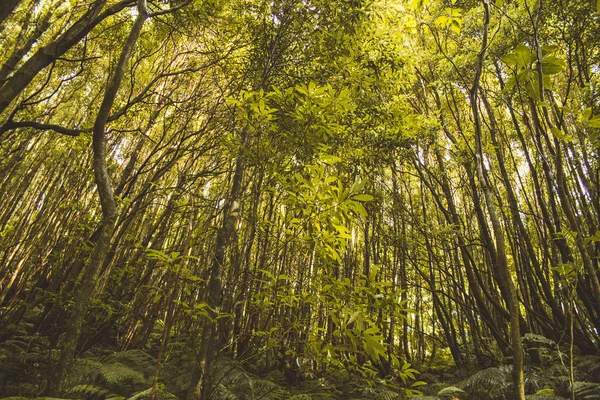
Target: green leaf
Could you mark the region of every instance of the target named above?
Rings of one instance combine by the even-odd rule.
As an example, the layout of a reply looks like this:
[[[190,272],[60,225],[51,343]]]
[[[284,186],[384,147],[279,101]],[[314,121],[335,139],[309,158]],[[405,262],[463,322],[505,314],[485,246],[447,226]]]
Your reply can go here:
[[[357,202],[353,202],[352,204],[354,209],[361,217],[365,218],[367,217],[367,213],[363,205],[362,204]]]
[[[366,181],[362,181],[358,179],[357,178],[351,187],[350,190],[351,193],[356,193],[362,190],[365,186],[366,185]]]
[[[532,56],[532,54],[529,48],[524,44],[519,44],[514,50],[514,54],[516,55],[518,62],[518,66],[523,67],[530,65]]]
[[[452,31],[458,35],[460,34],[461,30],[461,20],[454,18],[453,18],[449,27],[451,31]]]
[[[555,394],[554,389],[550,388],[545,388],[536,392],[535,395],[539,395],[554,396]]]
[[[374,326],[367,329],[363,332],[364,334],[369,336],[375,334],[379,332],[379,328],[375,326]]]
[[[353,200],[368,202],[373,200],[375,198],[371,195],[367,194],[360,194],[353,196]]]
[[[350,231],[349,230],[346,226],[335,224],[333,224],[333,226],[336,230],[338,233],[339,237],[346,239],[351,239]]]
[[[444,388],[437,393],[437,396],[441,397],[446,396],[451,396],[458,395],[466,393],[465,391],[459,388],[454,386]]]
[[[355,311],[352,315],[348,321],[347,325],[349,325],[353,323],[358,317],[360,315],[360,311]]]
[[[571,142],[575,140],[573,137],[565,133],[561,130],[557,128],[551,128],[551,131],[554,136],[559,139],[567,142]]]
[[[600,128],[600,115],[593,116],[593,117],[587,121],[587,125],[590,127],[596,128]]]
[[[535,100],[539,100],[540,96],[539,87],[536,82],[535,84],[533,81],[529,81],[528,83],[527,81],[526,89],[528,96]]]
[[[516,54],[514,53],[509,53],[501,57],[501,60],[506,64],[511,67],[517,67],[519,62],[519,60]]]
[[[565,64],[563,60],[555,56],[548,56],[542,59],[542,70],[543,74],[551,75],[556,74],[560,72],[564,69]]]

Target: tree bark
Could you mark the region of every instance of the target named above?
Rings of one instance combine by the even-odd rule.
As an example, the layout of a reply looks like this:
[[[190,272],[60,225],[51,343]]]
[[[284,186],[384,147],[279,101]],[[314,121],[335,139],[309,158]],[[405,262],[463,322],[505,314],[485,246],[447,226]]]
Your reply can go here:
[[[102,211],[102,219],[100,223],[98,238],[93,249],[89,263],[84,269],[79,277],[80,283],[74,296],[74,305],[67,323],[66,328],[59,342],[60,354],[58,362],[51,375],[48,389],[49,395],[55,397],[62,393],[66,387],[69,372],[73,363],[86,314],[91,304],[96,283],[100,269],[103,264],[110,246],[110,242],[117,216],[117,212],[111,180],[107,168],[105,131],[108,118],[126,69],[133,48],[136,43],[148,14],[145,0],[138,0],[138,14],[120,55],[118,63],[113,75],[109,80],[105,94],[94,124],[93,133],[93,166],[95,181],[99,194]]]
[[[207,301],[209,308],[210,319],[206,322],[203,332],[199,355],[195,370],[193,374],[192,382],[188,390],[187,399],[192,400],[206,399],[210,398],[211,385],[208,374],[217,351],[215,344],[218,335],[216,330],[217,324],[218,309],[221,305],[221,299],[223,267],[226,255],[226,250],[230,243],[231,238],[235,230],[235,224],[242,190],[243,172],[245,164],[242,150],[240,151],[236,159],[230,194],[223,209],[223,222],[217,233],[215,251],[212,262],[208,287],[209,292]],[[240,134],[240,146],[244,146],[247,138],[249,126],[247,125]]]
[[[506,300],[510,315],[510,334],[513,357],[513,393],[514,399],[525,400],[524,379],[523,367],[524,359],[521,340],[520,323],[521,318],[516,290],[512,281],[507,259],[504,234],[493,198],[493,194],[484,170],[482,143],[482,129],[478,103],[478,96],[480,81],[483,70],[483,64],[488,44],[488,29],[490,18],[489,4],[488,0],[482,0],[485,14],[485,19],[483,29],[483,37],[481,50],[478,55],[478,61],[473,82],[469,95],[473,115],[475,134],[475,153],[476,171],[478,179],[483,191],[487,210],[491,221],[495,244],[497,268],[499,273],[500,285],[504,285],[506,289]]]

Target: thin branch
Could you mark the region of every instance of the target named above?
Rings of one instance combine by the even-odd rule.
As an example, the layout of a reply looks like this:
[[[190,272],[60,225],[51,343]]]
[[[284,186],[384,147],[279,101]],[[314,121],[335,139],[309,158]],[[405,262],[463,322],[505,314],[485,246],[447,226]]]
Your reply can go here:
[[[87,133],[92,131],[92,128],[78,129],[72,129],[64,127],[59,125],[53,124],[46,124],[33,121],[11,121],[13,120],[7,122],[0,127],[0,134],[8,131],[8,130],[28,127],[44,131],[53,131],[69,136],[77,137],[82,133]]]
[[[177,6],[167,9],[149,13],[149,18],[166,14],[174,12],[186,6],[191,3],[191,0],[186,0],[185,2]]]

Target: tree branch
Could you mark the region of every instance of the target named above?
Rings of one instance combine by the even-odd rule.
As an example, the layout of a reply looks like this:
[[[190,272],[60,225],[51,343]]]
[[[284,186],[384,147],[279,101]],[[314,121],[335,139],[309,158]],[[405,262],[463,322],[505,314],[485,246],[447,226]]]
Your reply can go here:
[[[72,129],[64,127],[59,125],[51,124],[46,124],[33,121],[13,121],[11,120],[0,126],[0,134],[8,131],[8,130],[28,127],[44,131],[48,131],[48,130],[63,134],[69,136],[77,137],[82,133],[87,133],[93,130],[89,128],[81,129]]]

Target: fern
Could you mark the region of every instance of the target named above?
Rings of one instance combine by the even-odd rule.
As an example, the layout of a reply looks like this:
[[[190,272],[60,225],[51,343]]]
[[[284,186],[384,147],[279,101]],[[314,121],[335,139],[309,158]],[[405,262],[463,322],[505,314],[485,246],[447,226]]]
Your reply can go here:
[[[233,393],[224,385],[223,384],[219,384],[215,390],[211,397],[215,399],[228,400],[239,400],[239,398]]]
[[[237,363],[232,360],[226,359],[221,359],[215,365],[212,375],[213,382],[218,385],[213,396],[216,399],[220,399],[223,395],[226,399],[234,395],[236,399],[243,400],[281,400],[288,399],[290,395],[285,389],[270,380],[262,379],[255,375],[246,371]]]
[[[119,352],[114,354],[109,357],[110,361],[118,362],[140,372],[147,377],[151,376],[154,374],[156,363],[156,359],[147,353],[141,350],[127,350],[129,351]]]
[[[364,388],[358,391],[359,396],[364,399],[383,400],[398,400],[402,398],[399,394],[391,391],[384,388],[372,388]]]
[[[505,365],[499,366],[485,369],[476,373],[462,382],[460,386],[474,398],[479,400],[490,399],[505,399],[509,394],[512,383],[511,371],[513,366]]]
[[[40,384],[48,369],[48,362],[51,354],[48,339],[38,334],[27,334],[27,324],[20,324],[17,326],[14,325],[0,332],[8,337],[4,342],[0,343],[0,380],[3,384],[3,395],[23,396],[34,397],[38,395],[42,389]]]
[[[66,394],[70,396],[75,396],[78,398],[82,398],[91,400],[94,399],[106,399],[110,398],[113,399],[122,398],[106,389],[99,386],[88,384],[84,384],[71,387]]]
[[[265,379],[258,379],[253,382],[253,400],[282,400],[289,399],[290,395],[289,392],[282,387],[275,383],[269,380]]]
[[[526,392],[534,392],[537,394],[545,394],[543,393],[537,393],[545,388],[553,386],[551,378],[550,379],[539,371],[534,370],[527,368],[525,370],[525,388]]]
[[[457,395],[463,394],[467,393],[465,391],[459,388],[454,386],[444,388],[437,393],[437,396],[442,397],[453,397]]]
[[[175,368],[173,371],[169,371],[165,368],[163,371],[163,375],[165,375],[164,381],[166,386],[170,392],[176,394],[180,398],[184,398],[190,383],[192,380],[192,368],[184,369],[185,372],[177,373]]]
[[[110,364],[102,365],[99,370],[101,378],[110,386],[120,386],[128,384],[132,386],[140,385],[145,387],[146,381],[143,374],[123,364],[116,362]]]
[[[182,341],[171,341],[166,351],[163,365],[161,369],[161,379],[165,384],[167,390],[175,395],[179,398],[185,398],[189,385],[192,380],[192,373],[196,364],[196,358],[193,351],[189,351],[189,344]]]
[[[553,347],[557,344],[552,340],[547,338],[541,335],[528,333],[522,337],[523,344],[530,348],[549,347]]]
[[[154,395],[154,400],[176,400],[177,398],[176,396],[164,390],[164,385],[159,384],[156,388]],[[152,395],[152,387],[140,392],[129,398],[126,400],[142,400],[151,399]]]
[[[70,379],[72,384],[83,384],[93,382],[97,380],[102,363],[97,360],[90,358],[77,358],[75,362],[70,374]]]
[[[463,387],[479,387],[484,386],[494,388],[505,388],[509,386],[511,382],[511,374],[512,366],[502,365],[501,366],[488,368],[476,373],[463,382]]]
[[[77,394],[87,399],[106,398],[110,393],[114,397],[120,395],[126,395],[141,390],[149,384],[151,374],[149,366],[154,359],[142,351],[129,351],[131,352],[115,353],[107,356],[84,358],[77,359],[70,375],[70,382],[73,386],[69,389],[69,393]]]
[[[252,397],[254,394],[254,380],[258,379],[257,377],[243,370],[240,365],[237,364],[231,360],[224,360],[222,359],[215,363],[215,367],[212,373],[213,382],[217,383],[228,389],[228,391],[238,398],[243,395]]]
[[[600,384],[596,383],[588,382],[575,382],[574,384],[575,392],[575,396],[577,400],[600,400]]]
[[[578,380],[585,381],[589,380],[596,381],[600,381],[600,356],[588,355],[583,357],[575,359],[575,364],[576,376],[581,374]]]

